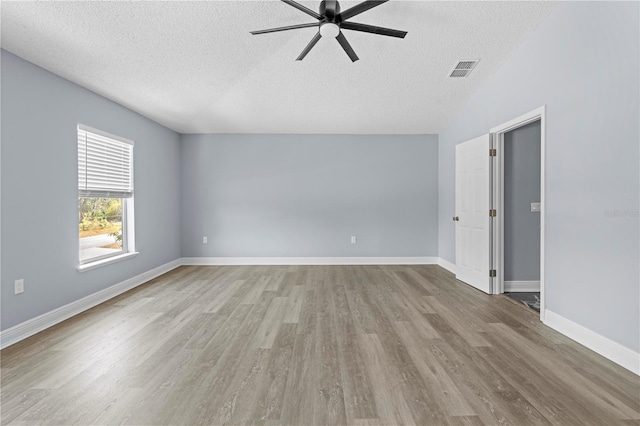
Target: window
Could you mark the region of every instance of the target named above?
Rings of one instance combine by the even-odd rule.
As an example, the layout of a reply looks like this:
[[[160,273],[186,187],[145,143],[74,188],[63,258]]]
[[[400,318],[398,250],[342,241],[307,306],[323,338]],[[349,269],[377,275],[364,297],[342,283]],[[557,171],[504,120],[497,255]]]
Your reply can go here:
[[[121,255],[134,252],[133,213],[133,141],[114,136],[79,124],[78,129],[78,202],[79,256],[80,264],[84,265]]]

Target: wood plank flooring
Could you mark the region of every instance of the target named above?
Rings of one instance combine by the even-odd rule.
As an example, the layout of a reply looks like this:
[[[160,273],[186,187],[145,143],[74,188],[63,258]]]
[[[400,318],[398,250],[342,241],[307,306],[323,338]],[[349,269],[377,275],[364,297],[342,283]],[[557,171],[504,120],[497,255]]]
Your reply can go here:
[[[583,425],[640,424],[640,378],[541,324],[535,313],[503,296],[488,296],[455,280],[454,276],[438,266],[192,266],[180,268],[0,352],[1,360],[1,424],[46,424],[207,425],[230,424],[281,425],[465,425],[526,424]]]

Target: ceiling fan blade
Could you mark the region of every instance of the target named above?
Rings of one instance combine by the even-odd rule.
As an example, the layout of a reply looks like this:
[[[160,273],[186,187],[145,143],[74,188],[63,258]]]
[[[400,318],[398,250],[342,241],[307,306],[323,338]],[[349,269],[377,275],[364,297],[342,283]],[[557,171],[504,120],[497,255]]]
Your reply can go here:
[[[359,59],[355,52],[342,33],[341,31],[338,36],[336,38],[349,57],[352,61],[353,62],[357,61]]]
[[[299,61],[303,60],[304,58],[309,52],[316,44],[321,38],[322,37],[320,33],[321,32],[318,32],[301,53],[296,60]]]
[[[389,0],[367,0],[350,8],[345,11],[340,13],[337,17],[339,22],[344,21],[352,17],[362,13],[370,9],[380,5],[388,1]]]
[[[391,29],[364,24],[357,23],[353,22],[342,22],[340,25],[341,29],[345,29],[370,33],[394,37],[403,38],[406,36],[407,32],[398,30]]]
[[[319,23],[309,23],[305,24],[301,24],[281,27],[268,29],[263,30],[251,31],[251,34],[255,35],[269,33],[289,30],[303,28],[314,27],[318,27]]]
[[[280,0],[283,2],[309,15],[321,21],[322,17],[322,16],[316,12],[292,0]]]

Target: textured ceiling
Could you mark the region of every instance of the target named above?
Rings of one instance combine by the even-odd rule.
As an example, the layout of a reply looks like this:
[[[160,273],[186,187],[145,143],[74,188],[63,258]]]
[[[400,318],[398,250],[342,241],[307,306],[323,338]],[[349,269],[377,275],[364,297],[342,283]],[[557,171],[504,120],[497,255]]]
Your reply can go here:
[[[313,18],[279,1],[189,1],[99,2],[91,1],[49,2],[1,2],[1,46],[8,51],[121,104],[181,133],[338,133],[391,134],[437,133],[451,117],[544,19],[554,5],[548,2],[438,2],[393,0],[351,19],[358,22],[408,31],[405,40],[345,30],[345,35],[361,60],[352,64],[335,39],[322,39],[302,62],[294,61],[316,32],[315,28],[252,36],[248,31],[314,21]],[[461,59],[481,59],[468,79],[447,78],[451,69]],[[318,10],[319,1],[300,1],[309,8]],[[342,1],[343,11],[359,2]]]

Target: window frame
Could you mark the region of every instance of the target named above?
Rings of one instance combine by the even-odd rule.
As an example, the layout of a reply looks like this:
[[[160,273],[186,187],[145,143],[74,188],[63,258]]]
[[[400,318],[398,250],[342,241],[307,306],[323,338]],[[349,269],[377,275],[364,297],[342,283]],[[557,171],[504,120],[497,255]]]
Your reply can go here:
[[[121,202],[122,238],[122,248],[119,252],[110,253],[82,260],[80,258],[81,249],[80,246],[80,237],[78,232],[78,265],[77,270],[81,272],[109,264],[132,257],[138,254],[135,249],[134,214],[134,155],[133,151],[134,145],[134,141],[118,136],[78,123],[76,130],[90,133],[119,142],[131,145],[130,168],[131,196],[125,197],[110,195],[108,191],[101,195],[81,195],[79,188],[78,190],[77,199],[86,198],[119,198]],[[78,176],[78,186],[80,181]],[[76,140],[76,145],[78,144],[78,140]]]

